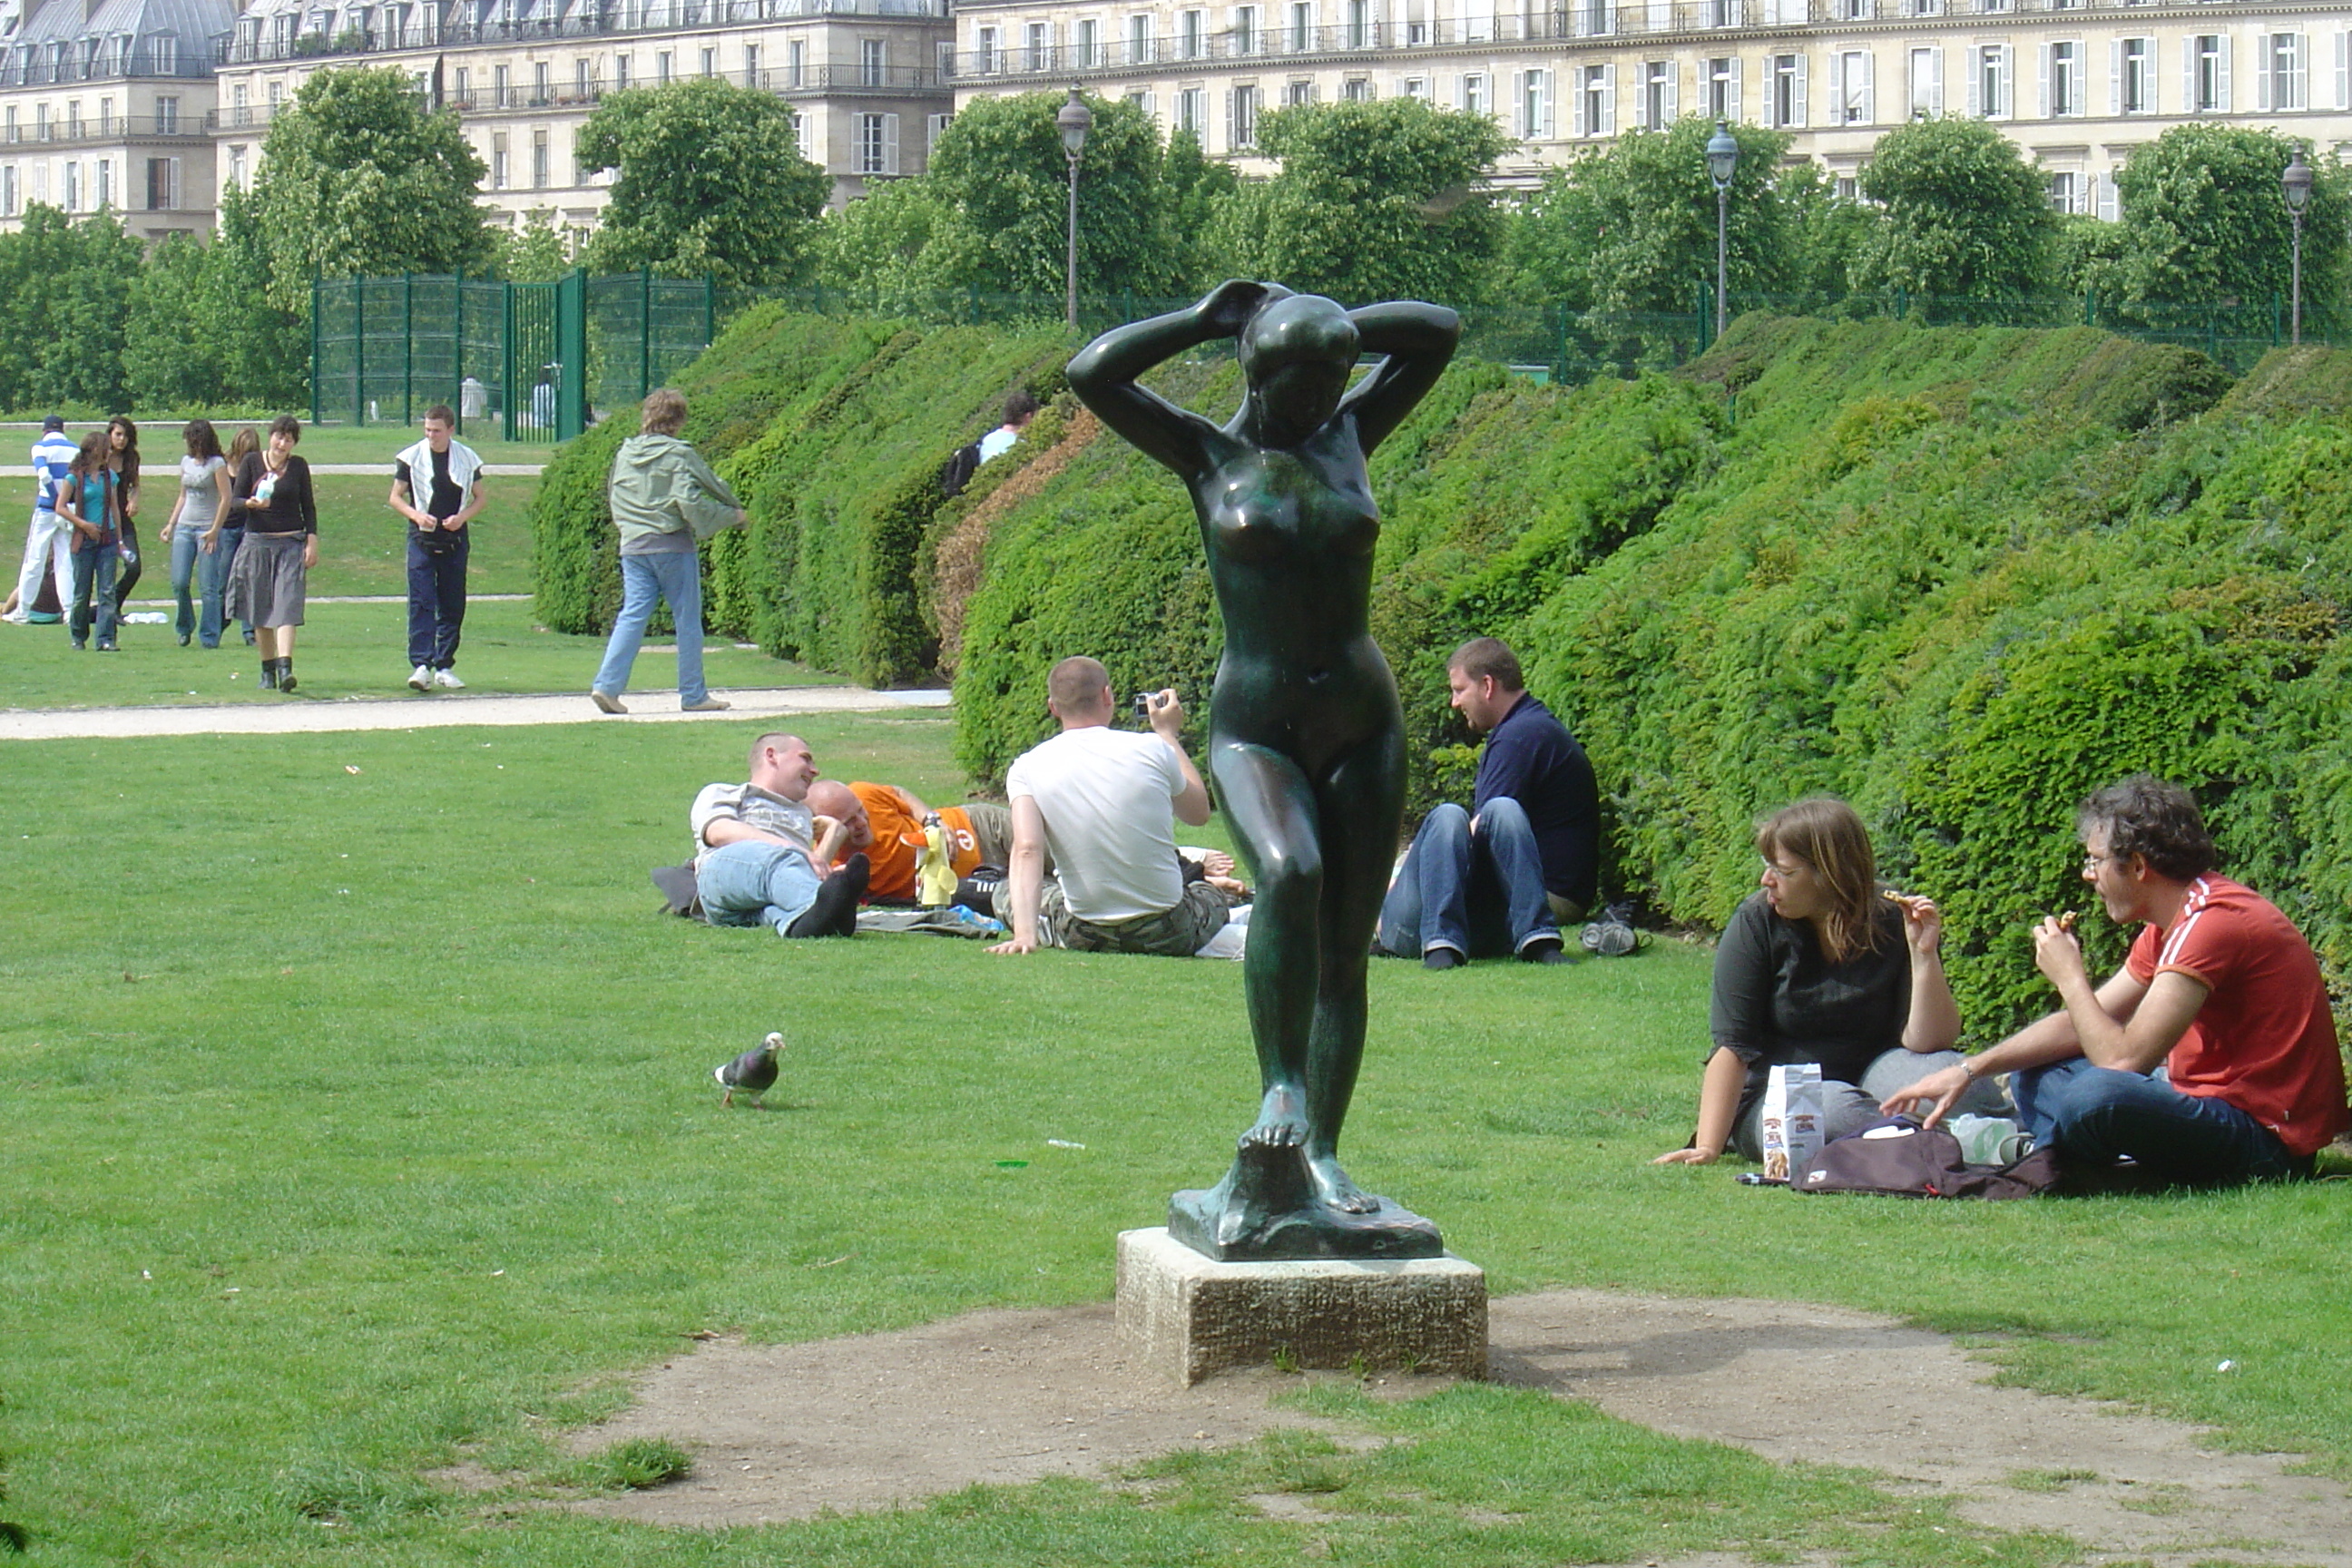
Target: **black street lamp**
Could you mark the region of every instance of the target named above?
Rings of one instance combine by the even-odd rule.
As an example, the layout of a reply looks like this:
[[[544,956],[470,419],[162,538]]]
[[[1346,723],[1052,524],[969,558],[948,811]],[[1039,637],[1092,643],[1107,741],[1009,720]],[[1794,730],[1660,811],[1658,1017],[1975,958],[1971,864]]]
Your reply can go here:
[[[2291,344],[2299,347],[2302,306],[2301,292],[2301,257],[2305,217],[2314,182],[2314,172],[2305,161],[2302,145],[2298,142],[2281,178],[2284,197],[2290,215],[2293,230],[2292,250]]]
[[[1727,205],[1728,194],[1739,157],[1739,148],[1724,121],[1718,121],[1717,130],[1706,145],[1705,155],[1717,198],[1717,258],[1715,336],[1719,339],[1727,328]]]
[[[1081,98],[1077,85],[1072,84],[1066,103],[1057,111],[1056,123],[1068,159],[1069,184],[1066,270],[1066,324],[1074,329],[1076,325],[1076,297],[1077,176],[1083,152],[1094,118]]]

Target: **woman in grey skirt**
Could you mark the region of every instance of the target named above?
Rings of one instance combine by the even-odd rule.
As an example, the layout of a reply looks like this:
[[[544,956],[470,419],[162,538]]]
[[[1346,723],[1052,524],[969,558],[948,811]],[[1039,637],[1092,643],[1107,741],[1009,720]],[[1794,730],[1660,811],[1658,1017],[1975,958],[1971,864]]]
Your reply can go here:
[[[272,420],[266,447],[247,458],[233,480],[232,503],[245,517],[246,538],[234,564],[227,597],[227,614],[256,630],[262,659],[263,689],[292,691],[297,688],[292,661],[296,630],[304,621],[307,570],[316,563],[318,549],[315,503],[308,464],[292,451],[300,436],[300,423],[290,415]]]

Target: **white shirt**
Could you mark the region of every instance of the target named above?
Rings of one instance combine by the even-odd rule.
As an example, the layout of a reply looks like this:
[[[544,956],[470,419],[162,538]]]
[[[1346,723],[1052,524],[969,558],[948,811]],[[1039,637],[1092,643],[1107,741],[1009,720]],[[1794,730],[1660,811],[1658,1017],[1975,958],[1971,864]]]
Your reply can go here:
[[[1019,439],[1019,431],[1008,426],[1001,426],[989,432],[980,438],[978,462],[983,464],[1009,450]]]
[[[1063,731],[1018,758],[1007,773],[1007,798],[1032,797],[1039,807],[1058,879],[1070,912],[1088,921],[1108,922],[1165,911],[1180,901],[1182,879],[1172,833],[1172,804],[1186,786],[1182,768],[1174,751],[1156,735],[1094,726]]]
[[[736,819],[752,827],[784,837],[804,851],[813,847],[814,816],[803,803],[786,800],[746,783],[738,784],[712,784],[700,791],[690,807],[689,823],[694,838],[696,865],[714,850],[703,837],[713,820]]]

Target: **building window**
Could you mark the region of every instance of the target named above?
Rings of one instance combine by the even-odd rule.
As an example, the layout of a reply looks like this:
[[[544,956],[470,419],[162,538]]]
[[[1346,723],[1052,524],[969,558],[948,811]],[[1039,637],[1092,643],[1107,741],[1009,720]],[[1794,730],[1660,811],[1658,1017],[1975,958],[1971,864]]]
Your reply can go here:
[[[1982,14],[2000,14],[2008,12],[2011,8],[2010,0],[1978,0],[1977,8]]]
[[[1287,47],[1292,52],[1307,52],[1314,46],[1314,5],[1308,3],[1295,3],[1290,7],[1290,21]]]
[[[2046,115],[2053,117],[2075,116],[2084,112],[2079,45],[2073,42],[2056,42],[2048,46]]]
[[[495,108],[503,109],[510,106],[509,67],[503,65],[494,67],[493,101]]]
[[[1596,37],[1606,36],[1613,32],[1613,19],[1611,0],[1582,0],[1580,31],[1583,35]]]
[[[551,62],[541,61],[534,64],[533,106],[544,106],[551,100]]]
[[[1025,26],[1025,48],[1026,68],[1034,72],[1045,71],[1051,67],[1050,32],[1048,24],[1042,22],[1030,22]]]
[[[1772,124],[1777,128],[1800,127],[1805,122],[1805,92],[1806,58],[1801,55],[1779,55],[1771,58],[1772,83]]]
[[[175,96],[158,96],[154,101],[155,107],[156,131],[161,134],[176,134],[179,131],[180,99]],[[14,110],[9,113],[13,128]]]
[[[0,168],[0,216],[15,217],[19,214],[18,169],[14,163]]]
[[[1874,55],[1868,51],[1845,51],[1831,56],[1832,78],[1831,89],[1838,123],[1851,125],[1871,123],[1874,118],[1873,100]]]
[[[2154,74],[2154,40],[2147,38],[2125,38],[2116,45],[2117,58],[2116,81],[2118,101],[2116,110],[2122,114],[2145,114],[2155,110]]]
[[[2050,175],[2048,203],[2053,211],[2063,215],[2073,215],[2082,211],[2080,184],[2077,174],[2070,172],[2060,172]]]
[[[632,56],[618,53],[614,59],[615,91],[628,89],[632,80]]]
[[[1943,111],[1943,49],[1939,47],[1910,49],[1908,56],[1907,84],[1907,112],[1914,118],[1940,116]]]
[[[114,204],[111,159],[96,160],[95,205],[97,210],[103,211],[110,208]]]
[[[1613,130],[1613,87],[1611,66],[1589,65],[1581,68],[1578,102],[1580,133],[1591,136],[1607,135]]]
[[[2281,33],[2263,36],[2260,109],[2282,111],[2300,110],[2307,108],[2306,77],[2302,34]]]
[[[63,184],[64,210],[69,213],[80,210],[81,195],[80,165],[78,161],[67,160],[63,166]]]
[[[247,148],[243,146],[233,146],[230,151],[230,184],[241,191],[247,188]]]
[[[1851,21],[1865,21],[1874,17],[1874,0],[1840,0],[1842,18]]]
[[[861,79],[864,85],[870,87],[881,87],[886,81],[886,59],[884,40],[877,38],[860,39],[860,61]]]
[[[992,26],[976,28],[973,56],[974,70],[979,74],[992,74],[1000,68],[998,55],[998,30]],[[797,40],[792,46],[796,62],[793,85],[801,85],[797,62],[803,46]]]
[[[1372,84],[1369,78],[1357,77],[1346,79],[1342,84],[1342,100],[1350,102],[1369,102],[1373,100],[1374,92]]]
[[[1149,15],[1139,14],[1129,17],[1127,58],[1129,64],[1148,63],[1153,57],[1151,26],[1151,18]]]
[[[1245,150],[1255,147],[1258,105],[1258,89],[1254,85],[1240,85],[1232,89],[1229,150]]]
[[[865,174],[889,175],[898,174],[897,114],[868,113],[858,116],[858,172]]]
[[[1908,14],[1915,17],[1929,17],[1939,16],[1944,14],[1944,0],[1908,0]]]
[[[506,189],[509,184],[509,136],[505,133],[497,133],[492,138],[491,180],[492,189]]]
[[[1487,82],[1486,76],[1479,73],[1467,73],[1461,79],[1461,109],[1465,113],[1484,115],[1490,112],[1488,101]]]
[[[1182,58],[1190,59],[1201,58],[1204,51],[1205,12],[1196,9],[1182,12],[1180,20],[1181,50]]]
[[[761,49],[759,44],[746,43],[743,47],[743,78],[745,85],[755,89],[761,86],[760,72]]]
[[[1644,60],[1642,64],[1642,129],[1645,131],[1663,131],[1675,121],[1675,90],[1678,75],[1673,60]]]
[[[656,53],[656,84],[667,86],[672,82],[675,72],[675,59],[674,51],[665,50]]]
[[[110,97],[102,97],[99,101],[99,134],[102,137],[110,137],[114,132],[113,100]]]
[[[2230,103],[2228,51],[2226,36],[2199,36],[2191,42],[2190,107],[2191,111],[2227,111]]]
[[[574,100],[584,103],[593,99],[593,61],[585,56],[575,58]]]
[[[1190,133],[1198,139],[1205,136],[1205,89],[1195,88],[1180,89],[1177,95],[1176,128]]]
[[[1099,23],[1094,19],[1083,19],[1076,24],[1076,63],[1079,68],[1091,69],[1100,68],[1098,34]]]
[[[1316,100],[1315,85],[1312,80],[1298,79],[1288,82],[1285,89],[1285,102],[1286,106],[1295,107],[1312,105]]]
[[[1547,69],[1532,69],[1522,73],[1519,83],[1519,134],[1526,139],[1544,138],[1552,135],[1550,90],[1551,72]]]
[[[1738,26],[1738,0],[1708,0],[1706,18],[1708,26],[1720,28]]]
[[[1243,5],[1234,9],[1231,35],[1232,53],[1238,56],[1248,56],[1259,52],[1260,43],[1258,33],[1258,8],[1254,5]]]
[[[1426,79],[1415,76],[1403,79],[1401,87],[1402,96],[1410,99],[1425,100],[1429,97]]]
[[[805,85],[806,45],[804,40],[793,39],[787,44],[787,85],[789,89],[803,89]],[[991,30],[983,30],[983,40],[991,40]],[[983,71],[990,68],[983,64],[980,68]]]
[[[1706,63],[1706,115],[1710,120],[1727,121],[1738,118],[1738,61],[1735,56],[1709,58]]]
[[[1370,47],[1372,36],[1370,0],[1349,0],[1347,39],[1347,47],[1357,49]]]
[[[1972,94],[1977,100],[1974,109],[1979,117],[1990,119],[2007,118],[2011,112],[2011,51],[2007,45],[1986,45],[1979,47],[1971,85]]]
[[[79,100],[72,100],[68,102],[66,119],[66,133],[68,139],[79,139],[82,132],[82,121]]]

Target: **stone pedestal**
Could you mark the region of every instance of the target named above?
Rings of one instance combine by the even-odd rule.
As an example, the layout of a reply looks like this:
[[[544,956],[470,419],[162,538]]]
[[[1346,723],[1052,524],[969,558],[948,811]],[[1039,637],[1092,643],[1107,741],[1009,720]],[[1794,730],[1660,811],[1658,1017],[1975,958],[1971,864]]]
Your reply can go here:
[[[1402,1260],[1216,1261],[1155,1228],[1120,1233],[1117,1257],[1116,1323],[1122,1348],[1156,1373],[1186,1386],[1220,1372],[1271,1363],[1280,1354],[1300,1367],[1340,1369],[1365,1367],[1481,1377],[1486,1370],[1487,1300],[1483,1269],[1451,1255]]]

